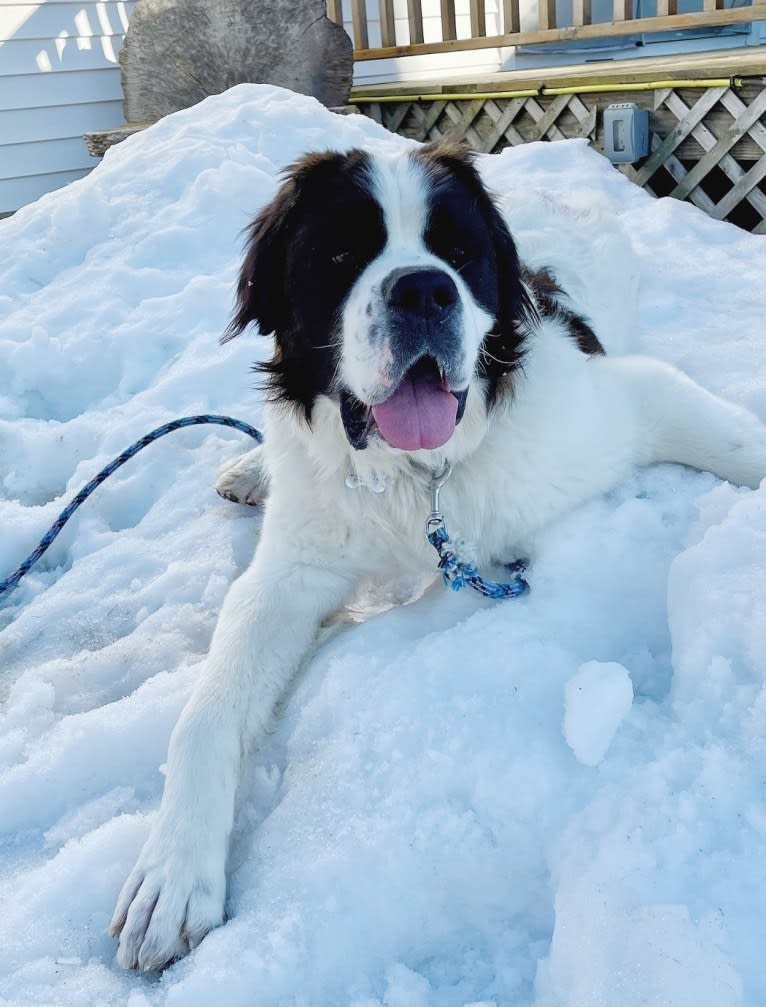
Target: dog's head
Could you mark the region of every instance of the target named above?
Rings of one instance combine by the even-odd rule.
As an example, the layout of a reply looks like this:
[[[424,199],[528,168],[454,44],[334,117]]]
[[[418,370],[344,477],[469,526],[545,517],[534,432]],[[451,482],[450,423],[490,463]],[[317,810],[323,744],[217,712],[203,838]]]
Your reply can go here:
[[[360,151],[308,155],[292,166],[274,200],[259,215],[250,228],[247,253],[239,278],[236,311],[224,339],[236,336],[252,321],[276,339],[274,358],[264,366],[272,394],[301,408],[309,421],[317,396],[326,395],[336,400],[350,444],[361,450],[375,432],[392,447],[407,451],[442,447],[452,436],[473,384],[491,403],[501,376],[517,368],[521,357],[521,324],[533,311],[521,280],[519,263],[512,236],[483,185],[467,150],[443,146],[427,146],[387,160]]]

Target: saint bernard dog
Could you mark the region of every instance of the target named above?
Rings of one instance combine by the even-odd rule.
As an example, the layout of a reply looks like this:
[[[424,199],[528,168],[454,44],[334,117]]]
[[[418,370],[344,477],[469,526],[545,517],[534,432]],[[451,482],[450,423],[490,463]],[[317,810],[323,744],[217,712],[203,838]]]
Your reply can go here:
[[[647,357],[606,355],[602,334],[576,311],[553,270],[521,263],[512,235],[466,150],[450,145],[416,147],[389,158],[357,150],[309,154],[289,168],[282,186],[251,226],[228,340],[253,324],[274,338],[273,356],[261,369],[267,377],[266,441],[222,476],[218,491],[246,503],[266,498],[262,532],[254,560],[226,596],[204,669],[171,737],[163,799],[141,854],[118,899],[110,931],[120,939],[117,960],[121,966],[156,971],[186,953],[224,919],[227,850],[243,753],[261,743],[277,704],[327,618],[345,604],[363,577],[434,570],[437,557],[424,535],[432,476],[449,462],[454,470],[441,495],[448,526],[473,544],[480,569],[528,543],[537,529],[622,480],[637,463],[678,462],[754,488],[766,474],[766,428],[755,417],[709,393],[669,365]]]

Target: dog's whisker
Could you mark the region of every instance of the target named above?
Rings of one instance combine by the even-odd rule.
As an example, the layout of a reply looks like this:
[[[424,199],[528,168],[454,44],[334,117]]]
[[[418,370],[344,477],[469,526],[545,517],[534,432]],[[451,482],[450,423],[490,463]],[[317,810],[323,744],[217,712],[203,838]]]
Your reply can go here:
[[[482,347],[480,352],[482,357],[489,359],[503,366],[507,366],[507,361],[504,361],[496,357],[492,354],[484,347]]]

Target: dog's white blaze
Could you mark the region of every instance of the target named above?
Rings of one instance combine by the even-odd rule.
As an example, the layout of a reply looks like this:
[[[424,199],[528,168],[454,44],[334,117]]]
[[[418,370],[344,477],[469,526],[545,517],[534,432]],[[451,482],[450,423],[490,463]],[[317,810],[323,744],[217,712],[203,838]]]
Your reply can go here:
[[[373,171],[371,177],[371,192],[383,210],[389,247],[395,248],[401,254],[409,250],[416,254],[426,252],[423,238],[427,222],[428,190],[427,180],[422,166],[408,156],[400,155],[394,158],[376,158],[373,162]]]
[[[390,345],[385,336],[385,308],[381,286],[394,269],[406,267],[438,268],[450,275],[457,287],[463,314],[463,349],[461,375],[455,383],[455,390],[467,386],[474,369],[479,348],[494,319],[477,303],[459,273],[428,249],[424,241],[429,203],[429,181],[423,166],[405,154],[390,158],[374,158],[369,182],[371,193],[383,210],[387,238],[385,247],[357,281],[347,300],[342,317],[342,349],[340,374],[344,382],[360,400],[372,403],[382,401],[394,390],[389,368],[392,360]]]

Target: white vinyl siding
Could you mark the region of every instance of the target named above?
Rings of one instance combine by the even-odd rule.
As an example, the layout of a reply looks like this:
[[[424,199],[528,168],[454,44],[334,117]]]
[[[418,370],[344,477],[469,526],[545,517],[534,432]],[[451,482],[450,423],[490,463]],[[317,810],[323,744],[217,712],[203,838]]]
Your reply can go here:
[[[87,153],[83,132],[111,128],[123,122],[122,97],[117,57],[134,3],[133,0],[44,0],[36,5],[15,0],[0,0],[0,213],[14,210],[39,196],[86,174],[96,163]]]

